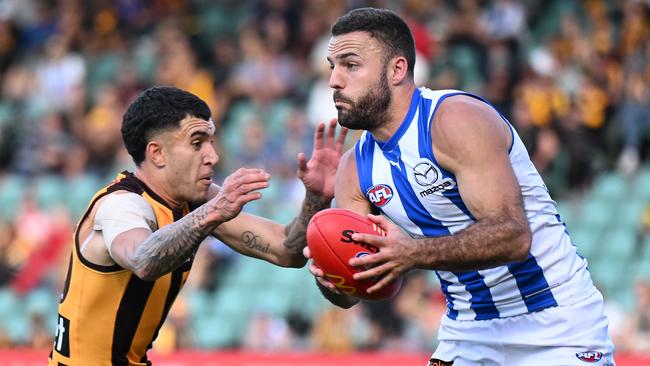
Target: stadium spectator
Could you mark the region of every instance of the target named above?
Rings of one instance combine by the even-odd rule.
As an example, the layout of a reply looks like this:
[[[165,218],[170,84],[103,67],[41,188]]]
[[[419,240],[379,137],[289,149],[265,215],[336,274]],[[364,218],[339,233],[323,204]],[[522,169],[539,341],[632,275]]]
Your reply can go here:
[[[245,333],[244,337],[243,346],[248,349],[263,352],[280,351],[278,352],[289,350],[293,348],[293,335],[286,319],[274,315],[263,309],[255,310],[248,324],[248,328]]]
[[[377,334],[373,329],[368,318],[363,315],[363,309],[359,307],[354,308],[349,311],[335,307],[330,307],[321,312],[318,318],[314,320],[314,324],[311,335],[311,342],[314,349],[336,354],[350,352],[354,350],[364,350],[369,348],[373,344],[377,344],[380,340],[376,338]]]
[[[622,90],[620,117],[623,130],[624,143],[622,152],[618,161],[618,169],[624,174],[633,174],[637,169],[641,160],[641,145],[648,129],[648,119],[646,118],[650,104],[650,73],[649,69],[650,53],[650,6],[640,1],[630,1],[624,5],[624,15],[620,47],[621,47],[621,54],[625,56],[623,67],[624,80]]]

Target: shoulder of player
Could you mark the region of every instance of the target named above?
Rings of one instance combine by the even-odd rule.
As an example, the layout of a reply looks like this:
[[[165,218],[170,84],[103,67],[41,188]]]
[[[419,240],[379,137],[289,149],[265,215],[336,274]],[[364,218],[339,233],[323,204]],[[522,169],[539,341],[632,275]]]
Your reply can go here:
[[[116,190],[105,195],[97,199],[95,206],[99,206],[110,197],[112,201],[113,200],[117,199],[121,200],[124,199],[138,201],[146,201],[146,199],[140,194],[125,190]]]
[[[432,143],[440,149],[446,150],[453,149],[457,145],[472,145],[469,143],[477,139],[477,142],[489,143],[491,141],[497,141],[505,135],[502,132],[504,124],[497,112],[486,103],[467,95],[457,95],[444,99],[438,108],[432,122],[431,131]]]
[[[118,190],[107,194],[97,199],[91,210],[83,221],[92,224],[98,219],[120,216],[122,211],[127,207],[132,210],[135,206],[137,211],[142,212],[144,216],[149,216],[153,215],[153,209],[147,200],[139,194],[125,190]]]
[[[337,168],[336,189],[338,191],[346,191],[350,189],[355,189],[359,190],[358,185],[359,180],[357,172],[356,157],[355,148],[351,148],[344,153],[341,158],[338,169]]]
[[[475,129],[478,124],[492,124],[500,118],[494,109],[486,103],[473,97],[466,95],[455,95],[446,98],[441,102],[433,118],[433,127],[445,130],[447,129],[454,130],[461,128],[470,128]]]
[[[94,206],[92,214],[93,217],[100,210],[105,213],[110,212],[118,212],[127,209],[140,211],[148,214],[153,212],[151,205],[142,195],[132,192],[124,190],[117,190],[119,191],[112,192],[98,199]]]
[[[355,147],[345,152],[342,157],[337,172],[335,192],[336,206],[342,208],[346,208],[356,212],[371,213],[372,209],[369,204],[360,188],[357,170]]]
[[[339,166],[337,170],[337,176],[339,176],[339,180],[341,178],[346,178],[348,179],[357,178],[356,169],[356,158],[355,147],[345,151],[340,160]]]
[[[352,165],[356,164],[356,158],[355,147],[353,147],[344,152],[341,158],[340,163],[341,165],[345,164],[347,165],[352,164]]]

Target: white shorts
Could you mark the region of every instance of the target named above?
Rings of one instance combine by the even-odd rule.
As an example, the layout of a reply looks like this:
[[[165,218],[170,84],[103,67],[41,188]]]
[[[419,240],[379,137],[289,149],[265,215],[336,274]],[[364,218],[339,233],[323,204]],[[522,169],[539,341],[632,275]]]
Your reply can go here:
[[[615,365],[613,355],[614,347],[608,335],[608,320],[604,312],[602,295],[597,290],[594,294],[570,306],[559,306],[532,313],[507,318],[475,321],[455,321],[445,316],[440,327],[439,337],[440,343],[432,356],[432,360],[453,361],[453,366],[481,365],[486,366],[506,365],[510,366],[529,365],[559,366],[592,365],[611,366]],[[429,364],[446,364],[433,362]]]

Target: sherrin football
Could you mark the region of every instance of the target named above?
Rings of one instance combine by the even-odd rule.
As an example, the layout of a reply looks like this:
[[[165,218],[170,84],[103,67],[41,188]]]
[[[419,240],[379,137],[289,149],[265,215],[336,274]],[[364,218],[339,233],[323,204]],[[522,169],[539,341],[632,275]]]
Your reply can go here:
[[[402,277],[392,281],[389,285],[374,293],[367,293],[366,290],[380,280],[379,278],[358,281],[352,278],[354,273],[361,272],[362,268],[352,267],[348,263],[351,258],[377,253],[379,249],[374,246],[352,240],[352,234],[356,232],[377,235],[385,236],[385,232],[366,217],[348,210],[336,208],[332,208],[321,211],[313,216],[307,228],[307,244],[310,250],[312,258],[315,264],[322,269],[328,279],[341,291],[349,295],[368,300],[381,300],[393,297],[401,287]]]

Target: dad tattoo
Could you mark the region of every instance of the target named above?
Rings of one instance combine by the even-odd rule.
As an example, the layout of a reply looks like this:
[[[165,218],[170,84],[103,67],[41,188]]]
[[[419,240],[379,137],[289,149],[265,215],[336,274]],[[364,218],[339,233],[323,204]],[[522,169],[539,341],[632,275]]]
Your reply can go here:
[[[246,231],[241,235],[241,239],[242,239],[245,246],[250,249],[259,251],[265,253],[269,253],[270,243],[263,244],[259,242],[260,236],[256,235],[250,231]]]

